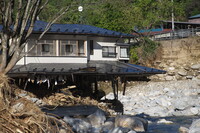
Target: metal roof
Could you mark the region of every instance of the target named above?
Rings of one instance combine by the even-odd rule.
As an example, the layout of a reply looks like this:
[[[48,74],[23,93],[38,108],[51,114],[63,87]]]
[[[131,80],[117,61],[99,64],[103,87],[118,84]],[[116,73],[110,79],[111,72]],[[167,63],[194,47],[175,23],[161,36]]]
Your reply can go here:
[[[200,14],[195,15],[188,18],[191,19],[200,18]]]
[[[134,37],[133,35],[119,32],[114,31],[97,27],[89,25],[77,24],[52,24],[52,25],[47,33],[53,33],[70,34],[74,34],[85,35],[85,34],[89,35],[104,36],[121,37],[126,37],[131,38],[129,37]],[[33,33],[36,32],[43,32],[45,28],[48,23],[43,21],[36,21],[34,26]]]
[[[39,74],[42,75],[68,75],[73,74],[102,75],[121,75],[140,76],[147,76],[157,74],[162,74],[167,72],[165,71],[153,68],[136,65],[117,61],[92,61],[88,63],[57,63],[51,64],[53,63],[31,63],[27,65],[16,65],[8,74],[12,77],[23,75]]]
[[[114,37],[131,38],[135,37],[133,35],[119,32],[110,30],[97,27],[89,25],[77,24],[57,24],[55,23],[54,25],[53,23],[47,33],[61,34],[78,35],[88,35],[99,36]],[[33,32],[34,33],[40,33],[44,31],[46,26],[49,23],[42,21],[36,21],[34,25]],[[0,30],[2,30],[3,26],[1,24],[0,26]]]

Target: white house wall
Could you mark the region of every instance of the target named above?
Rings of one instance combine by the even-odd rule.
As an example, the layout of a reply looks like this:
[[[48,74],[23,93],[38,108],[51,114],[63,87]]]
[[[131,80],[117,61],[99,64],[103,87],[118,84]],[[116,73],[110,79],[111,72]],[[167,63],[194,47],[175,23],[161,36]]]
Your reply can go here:
[[[87,58],[82,57],[78,58],[80,57],[24,57],[18,61],[17,65],[22,65],[32,63],[87,63]]]
[[[120,38],[102,37],[92,37],[77,35],[46,35],[41,39],[44,40],[55,40],[56,44],[56,56],[28,56],[19,60],[17,64],[20,65],[18,64],[22,65],[32,63],[86,63],[91,60],[92,61],[112,61],[123,60],[127,60],[130,58],[120,58],[120,46],[116,46],[116,43],[123,43],[124,41],[124,39]],[[59,56],[59,41],[61,40],[84,40],[85,42],[85,57],[81,57],[75,56],[76,57],[69,56],[71,57],[63,56]],[[112,46],[116,47],[116,52],[117,54],[115,58],[111,57],[103,57],[102,54],[102,46]],[[89,44],[90,40],[93,40],[93,48],[94,54],[92,55],[90,55],[89,50],[90,52]],[[31,39],[37,39],[38,37],[38,35],[33,35],[32,34]],[[26,50],[28,49],[26,48],[25,48]]]
[[[56,40],[56,56],[38,56],[26,56],[20,59],[17,63],[17,65],[23,65],[31,63],[87,63],[87,36],[69,35],[46,35],[41,39],[44,40]],[[85,57],[80,57],[74,56],[76,57],[69,56],[71,57],[63,56],[59,56],[59,40],[83,40],[86,42],[84,44],[85,48]],[[33,35],[32,34],[31,39],[37,39],[39,35]],[[25,48],[26,52],[27,50],[27,45]]]
[[[117,61],[119,57],[118,57],[119,55],[119,51],[118,53],[119,49],[118,51],[119,47],[118,49],[119,46],[116,46],[117,41],[118,43],[122,43],[123,41],[123,39],[115,38],[111,38],[105,37],[107,38],[101,37],[91,37],[89,38],[88,39],[88,43],[89,41],[89,40],[93,40],[94,50],[94,54],[92,55],[90,55],[89,59],[93,61],[99,61],[97,60],[106,61]],[[115,58],[109,57],[103,57],[102,54],[102,46],[114,46],[116,47],[116,51],[117,55]]]

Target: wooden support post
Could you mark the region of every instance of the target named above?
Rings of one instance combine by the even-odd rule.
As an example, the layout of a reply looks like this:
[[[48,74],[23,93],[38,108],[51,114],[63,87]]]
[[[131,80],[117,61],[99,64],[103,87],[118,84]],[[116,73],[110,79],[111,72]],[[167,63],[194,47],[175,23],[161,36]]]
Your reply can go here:
[[[24,90],[26,90],[28,82],[28,80],[27,78],[24,86]]]
[[[119,85],[119,81],[117,77],[115,80],[117,95],[116,93],[116,98],[118,101],[118,93],[119,87],[118,89]]]
[[[123,95],[125,95],[126,85],[126,77],[124,75],[123,80]]]
[[[115,81],[116,83],[115,77],[113,77],[112,80],[112,86],[114,97],[115,101],[117,99],[116,88],[115,84],[116,85]]]

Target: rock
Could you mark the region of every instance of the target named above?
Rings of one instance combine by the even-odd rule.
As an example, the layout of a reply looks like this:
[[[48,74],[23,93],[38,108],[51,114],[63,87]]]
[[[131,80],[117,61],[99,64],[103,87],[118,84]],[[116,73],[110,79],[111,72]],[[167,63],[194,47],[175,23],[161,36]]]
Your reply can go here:
[[[90,122],[92,126],[97,128],[103,125],[106,119],[105,113],[101,110],[99,109],[94,113],[92,114],[87,117]]]
[[[112,121],[106,121],[102,127],[101,131],[106,133],[110,131],[110,130],[114,128],[114,122]]]
[[[178,102],[174,102],[174,108],[180,110],[184,110],[187,106],[188,108],[188,103],[185,101],[183,101],[179,99],[175,100]]]
[[[174,123],[172,121],[168,121],[164,119],[160,119],[157,123],[159,123],[170,124]]]
[[[78,133],[85,133],[92,132],[92,125],[89,123],[83,120],[76,118],[74,119],[67,116],[65,116],[64,119],[64,121],[70,125],[72,127],[73,131],[77,132]]]
[[[200,129],[200,119],[198,119],[194,121],[193,120],[192,124],[189,129],[189,133],[199,133]]]
[[[191,68],[191,69],[195,70],[199,70],[200,68],[200,64],[194,64],[196,65],[192,65]]]
[[[181,76],[186,76],[187,74],[188,73],[184,70],[181,70],[177,73]]]
[[[167,76],[166,75],[165,80],[168,81],[174,80],[174,77],[172,76]]]
[[[12,113],[16,113],[20,112],[24,109],[25,105],[23,103],[19,102],[20,103],[15,103],[17,104],[13,105],[11,111],[12,109]]]
[[[173,67],[170,67],[167,69],[171,71],[174,70],[176,69]]]
[[[137,117],[130,116],[126,115],[119,115],[121,116],[117,116],[115,119],[115,127],[122,127],[131,129],[137,132],[143,132],[147,131],[148,125],[148,121],[144,119]]]
[[[182,127],[182,125],[179,129],[179,133],[188,133],[189,131],[189,129],[185,127]]]
[[[116,127],[114,128],[107,133],[127,133],[131,130],[130,129],[121,127]]]
[[[167,74],[170,76],[175,76],[175,72],[173,71],[169,71]]]
[[[190,76],[186,76],[186,79],[192,79],[194,77],[192,76],[188,75]]]
[[[190,108],[190,110],[192,114],[193,115],[197,115],[199,113],[199,109],[195,107],[191,107],[193,108]]]

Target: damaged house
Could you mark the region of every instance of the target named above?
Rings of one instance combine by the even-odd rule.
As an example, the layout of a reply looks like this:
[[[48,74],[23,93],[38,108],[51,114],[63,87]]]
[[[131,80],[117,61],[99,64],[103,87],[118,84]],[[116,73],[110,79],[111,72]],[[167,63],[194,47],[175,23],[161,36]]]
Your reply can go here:
[[[8,74],[11,77],[15,79],[20,84],[24,83],[26,88],[27,82],[33,81],[35,85],[38,81],[48,82],[48,87],[56,85],[61,82],[66,82],[74,83],[78,87],[84,90],[90,88],[90,92],[93,93],[97,92],[98,86],[97,81],[103,80],[107,80],[112,81],[112,86],[115,92],[118,85],[117,85],[119,77],[122,82],[126,82],[126,77],[131,77],[135,78],[142,77],[146,77],[155,74],[160,74],[166,72],[161,70],[136,65],[128,63],[129,59],[129,48],[130,44],[125,42],[124,39],[127,42],[132,38],[134,38],[134,36],[130,34],[126,34],[118,32],[100,28],[88,25],[72,24],[53,24],[46,34],[45,34],[41,40],[37,41],[37,39],[41,33],[45,30],[45,28],[48,23],[43,21],[36,21],[34,27],[33,32],[22,54],[22,58],[18,61],[16,65]]]

